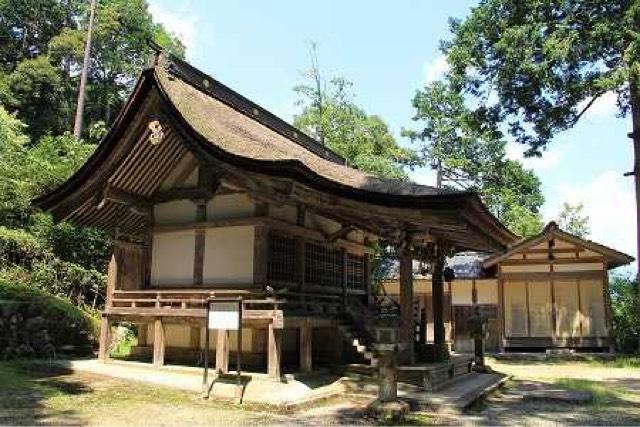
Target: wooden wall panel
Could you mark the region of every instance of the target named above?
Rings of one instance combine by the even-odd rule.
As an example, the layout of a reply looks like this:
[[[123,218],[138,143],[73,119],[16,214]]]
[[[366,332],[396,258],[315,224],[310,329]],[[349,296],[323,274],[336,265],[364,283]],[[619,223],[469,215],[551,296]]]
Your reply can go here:
[[[523,337],[528,336],[527,323],[528,324],[526,298],[527,300],[526,289],[526,283],[523,281],[515,281],[507,280],[504,285],[505,313],[505,332],[508,337]]]
[[[455,280],[451,282],[452,290],[452,301],[453,305],[472,305],[472,294],[473,284],[472,280]]]
[[[591,337],[606,336],[605,310],[603,296],[603,280],[580,280],[579,284],[580,288],[580,302],[582,326],[582,336],[587,337]]]
[[[580,316],[578,302],[578,293],[577,280],[554,280],[554,292],[556,307],[556,336],[560,338],[575,337],[580,337]]]
[[[496,279],[480,279],[476,280],[477,300],[477,304],[498,304],[498,285]]]
[[[529,310],[529,325],[530,327],[529,336],[536,337],[552,337],[552,319],[551,286],[549,281],[528,281],[527,283]]]

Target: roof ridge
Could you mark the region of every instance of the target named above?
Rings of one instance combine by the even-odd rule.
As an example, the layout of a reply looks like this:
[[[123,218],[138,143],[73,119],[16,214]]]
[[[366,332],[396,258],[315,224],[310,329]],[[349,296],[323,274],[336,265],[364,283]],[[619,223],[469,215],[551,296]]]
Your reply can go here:
[[[162,53],[156,62],[155,67],[162,67],[169,75],[179,78],[200,91],[222,102],[290,140],[324,159],[340,165],[346,165],[346,159],[318,141],[279,117],[187,62],[169,53]]]

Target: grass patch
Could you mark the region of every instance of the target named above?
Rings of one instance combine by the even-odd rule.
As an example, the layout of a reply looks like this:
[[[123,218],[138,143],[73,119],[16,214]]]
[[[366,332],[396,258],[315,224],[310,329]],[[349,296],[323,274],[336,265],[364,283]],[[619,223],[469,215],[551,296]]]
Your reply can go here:
[[[597,407],[608,405],[626,397],[625,391],[621,388],[602,383],[602,382],[583,379],[565,378],[561,378],[554,381],[554,384],[562,388],[572,390],[589,392],[592,394],[593,398],[592,404]]]

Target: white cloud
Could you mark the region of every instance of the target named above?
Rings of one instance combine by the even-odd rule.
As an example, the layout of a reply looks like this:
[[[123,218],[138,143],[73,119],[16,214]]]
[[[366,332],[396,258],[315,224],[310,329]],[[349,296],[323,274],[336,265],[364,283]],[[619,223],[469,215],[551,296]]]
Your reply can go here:
[[[188,57],[194,51],[196,39],[196,29],[198,25],[199,18],[193,11],[188,2],[175,2],[169,7],[160,4],[156,1],[149,1],[149,12],[152,14],[154,22],[160,23],[170,32],[177,36],[182,42],[186,48]]]
[[[541,157],[524,157],[525,146],[514,141],[508,141],[506,148],[506,157],[513,160],[517,160],[521,162],[525,168],[532,169],[536,172],[542,172],[551,169],[560,163],[564,158],[569,148],[569,145],[557,145],[544,152]]]
[[[429,84],[441,78],[449,69],[449,65],[447,59],[445,55],[439,55],[434,61],[425,63],[424,68],[424,75],[426,84]]]
[[[556,219],[564,201],[573,204],[584,203],[584,213],[589,216],[589,222],[591,230],[590,239],[634,256],[636,255],[636,233],[635,200],[632,180],[624,177],[617,171],[610,170],[597,175],[591,181],[578,184],[561,184],[555,187],[552,194],[554,203],[546,205],[543,212],[546,220]]]
[[[605,93],[596,100],[585,113],[583,117],[588,120],[593,121],[598,121],[600,120],[614,117],[618,110],[617,103],[617,93],[610,91]],[[577,109],[580,111],[586,106],[589,100],[586,100],[578,105]]]

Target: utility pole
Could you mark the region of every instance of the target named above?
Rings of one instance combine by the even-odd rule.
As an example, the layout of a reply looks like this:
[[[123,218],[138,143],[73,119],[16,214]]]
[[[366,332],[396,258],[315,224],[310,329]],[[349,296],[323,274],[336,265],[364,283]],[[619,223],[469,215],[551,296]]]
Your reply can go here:
[[[85,97],[87,76],[89,64],[94,18],[96,4],[96,0],[91,0],[90,7],[90,15],[87,33],[87,38],[85,47],[83,63],[80,80],[75,119],[74,126],[74,136],[76,139],[80,139],[83,125],[83,117]]]

